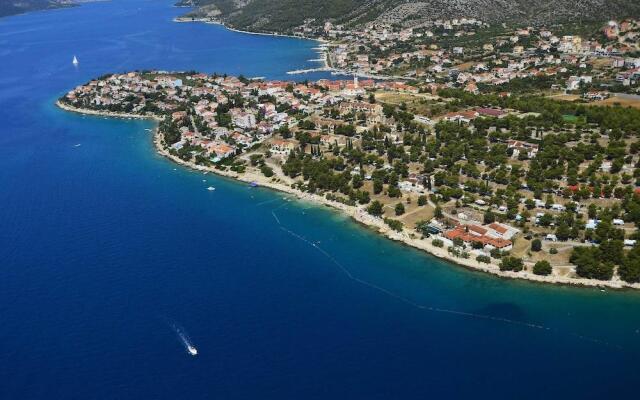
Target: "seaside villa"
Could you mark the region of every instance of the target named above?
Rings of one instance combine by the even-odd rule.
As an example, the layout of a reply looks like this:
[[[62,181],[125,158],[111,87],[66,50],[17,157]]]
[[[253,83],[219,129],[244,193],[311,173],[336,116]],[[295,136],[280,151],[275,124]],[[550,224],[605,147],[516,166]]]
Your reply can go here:
[[[277,155],[282,155],[287,156],[295,149],[296,145],[294,142],[287,140],[274,140],[271,142],[270,151],[271,153]]]
[[[485,250],[498,249],[507,251],[511,249],[513,244],[510,239],[520,231],[510,226],[494,222],[490,224],[482,226],[473,224],[459,225],[443,234],[444,238],[448,239],[453,242],[456,239],[460,239],[466,244],[472,246],[480,243]]]

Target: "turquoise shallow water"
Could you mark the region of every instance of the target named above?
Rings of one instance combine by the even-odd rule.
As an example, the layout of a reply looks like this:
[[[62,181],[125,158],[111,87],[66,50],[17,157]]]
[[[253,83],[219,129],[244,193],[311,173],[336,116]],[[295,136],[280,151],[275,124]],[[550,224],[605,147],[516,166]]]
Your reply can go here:
[[[640,294],[547,286],[501,279],[461,269],[382,238],[327,209],[283,199],[283,195],[179,168],[154,153],[148,132],[152,123],[77,116],[55,109],[54,99],[70,88],[103,73],[141,68],[190,69],[283,79],[287,70],[312,66],[314,42],[233,33],[212,25],[171,23],[180,12],[167,1],[121,0],[0,20],[0,251],[0,399],[72,398],[224,398],[457,398],[615,398],[635,394],[640,347]],[[184,330],[201,354],[190,358],[174,328]],[[76,54],[81,66],[75,70],[69,60]]]

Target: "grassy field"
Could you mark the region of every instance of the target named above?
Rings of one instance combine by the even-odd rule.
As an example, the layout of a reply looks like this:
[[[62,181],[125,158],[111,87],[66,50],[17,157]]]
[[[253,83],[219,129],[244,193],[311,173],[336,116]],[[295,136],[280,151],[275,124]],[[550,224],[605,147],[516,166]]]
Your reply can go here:
[[[631,107],[640,109],[640,99],[630,98],[626,98],[614,96],[604,100],[585,103],[584,104],[588,106],[612,106]],[[568,101],[572,102],[581,98],[580,96],[573,94],[555,94],[557,95],[548,96],[556,100],[564,101]]]
[[[420,206],[417,205],[417,197],[412,198],[412,204],[408,205],[405,202],[405,213],[401,216],[396,218],[402,221],[406,228],[414,229],[416,222],[423,220],[431,220],[434,214],[434,210],[430,205]]]
[[[580,96],[572,94],[554,94],[549,96],[547,96],[553,98],[554,100],[567,101],[572,101],[579,100]]]
[[[605,100],[589,103],[589,105],[610,106],[618,105],[624,107],[631,107],[640,109],[640,99],[633,99],[617,97],[611,97]]]
[[[578,117],[574,115],[563,115],[563,120],[570,123],[575,123],[581,120],[584,122],[584,117]]]
[[[384,192],[378,195],[371,195],[371,200],[377,200],[383,204],[384,217],[395,219],[401,221],[406,229],[410,231],[414,230],[416,222],[422,220],[429,220],[433,218],[434,210],[431,206],[427,205],[423,206],[418,206],[417,201],[419,195],[414,193],[410,194],[403,194],[403,198],[391,198],[384,194]],[[405,208],[405,213],[399,216],[395,215],[395,207],[397,203],[402,203]],[[361,189],[373,193],[373,185],[371,181],[366,181]],[[411,199],[408,204],[407,199]]]
[[[542,260],[546,260],[555,265],[565,265],[569,264],[569,260],[573,246],[556,242],[549,242],[542,239],[543,249],[539,252],[530,252],[531,241],[527,240],[522,237],[518,237],[515,241],[511,254],[514,256],[523,258],[525,261],[534,262]],[[549,251],[552,246],[558,250],[557,254],[550,254]]]
[[[439,105],[441,106],[445,103],[439,103],[439,97],[428,94],[416,94],[380,91],[375,94],[376,101],[387,104],[394,105],[398,105],[405,103],[407,106],[408,111],[418,115],[429,115],[433,109]]]

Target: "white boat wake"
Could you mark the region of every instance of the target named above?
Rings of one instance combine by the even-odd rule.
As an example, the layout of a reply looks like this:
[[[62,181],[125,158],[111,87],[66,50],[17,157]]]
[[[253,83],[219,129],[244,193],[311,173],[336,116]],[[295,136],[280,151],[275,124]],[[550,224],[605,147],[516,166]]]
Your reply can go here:
[[[170,325],[177,335],[179,339],[185,348],[185,349],[190,355],[195,356],[199,353],[197,349],[192,342],[185,330],[176,324]]]

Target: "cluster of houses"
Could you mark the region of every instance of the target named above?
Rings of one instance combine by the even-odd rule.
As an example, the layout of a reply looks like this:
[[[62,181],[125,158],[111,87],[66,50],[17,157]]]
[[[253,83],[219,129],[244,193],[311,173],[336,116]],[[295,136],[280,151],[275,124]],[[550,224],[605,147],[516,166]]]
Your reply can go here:
[[[640,31],[637,29],[640,27],[640,23],[636,20],[632,19],[627,19],[619,22],[614,20],[610,21],[604,26],[602,30],[605,37],[612,42],[621,44],[623,46],[628,46],[632,48],[634,41],[636,44],[636,50],[637,48],[637,43],[640,39]]]
[[[267,141],[272,155],[286,156],[298,146],[298,141],[292,138],[275,140],[273,133],[285,128],[295,134],[301,118],[314,122],[318,127],[317,131],[307,132],[313,138],[318,138],[314,142],[326,147],[347,145],[348,141],[344,136],[333,134],[337,128],[348,123],[344,120],[354,115],[364,119],[357,128],[359,132],[373,125],[386,122],[382,105],[363,100],[368,90],[377,89],[417,93],[417,88],[399,82],[360,80],[356,76],[351,80],[332,80],[324,79],[311,83],[248,80],[235,77],[200,74],[173,73],[162,71],[116,74],[92,81],[67,93],[64,100],[74,106],[121,113],[166,116],[179,132],[179,140],[166,144],[176,151],[187,149],[192,152],[198,149],[214,162],[221,161],[257,144]],[[328,116],[323,113],[329,107],[338,111],[338,115]]]
[[[384,138],[375,137],[399,145],[403,143],[402,129],[397,128],[392,116],[386,116],[382,104],[368,98],[368,90],[381,90],[415,92],[416,87],[401,82],[364,80],[357,79],[337,81],[325,79],[310,83],[249,80],[235,77],[187,73],[174,73],[153,71],[110,75],[78,87],[66,94],[65,101],[77,107],[115,112],[164,117],[163,127],[168,125],[180,134],[166,146],[182,155],[191,152],[197,159],[203,156],[214,162],[219,162],[260,144],[269,150],[270,155],[284,159],[300,147],[315,157],[320,151],[333,150],[349,146],[361,147],[361,141],[370,140],[363,132],[384,125]],[[464,242],[476,251],[484,252],[496,249],[508,251],[512,246],[512,238],[519,232],[516,228],[500,223],[483,224],[459,220],[439,232],[443,240],[453,243]],[[497,108],[476,107],[448,113],[437,118],[445,121],[465,123],[484,117],[500,119],[512,114],[521,115],[517,111]],[[397,185],[403,193],[427,194],[433,186],[432,176],[413,168]],[[539,145],[525,141],[504,139],[510,157],[517,159],[535,159],[539,150]],[[351,173],[361,175],[366,180],[371,180],[371,170],[360,171],[361,167],[354,167]],[[390,170],[394,167],[381,161],[377,167]],[[565,206],[553,204],[552,211],[562,212]],[[312,146],[300,146],[302,141]],[[543,205],[536,200],[536,207]]]
[[[639,51],[637,43],[629,43],[629,38],[637,39],[638,25],[636,21],[610,22],[602,31],[608,42],[587,41],[578,36],[556,36],[550,30],[535,28],[518,29],[505,36],[493,37],[473,49],[459,46],[439,47],[435,38],[472,36],[487,25],[473,18],[437,22],[418,28],[405,28],[374,22],[354,32],[327,22],[323,28],[323,35],[335,41],[327,45],[328,58],[333,67],[354,72],[353,80],[321,79],[315,82],[263,81],[227,76],[157,71],[116,74],[94,80],[67,93],[64,100],[72,106],[110,112],[162,117],[166,147],[182,156],[219,162],[258,146],[283,163],[292,152],[302,150],[314,157],[335,154],[343,147],[361,149],[375,141],[402,147],[406,138],[401,121],[376,101],[372,91],[378,90],[414,94],[429,92],[436,94],[442,88],[460,88],[475,95],[486,85],[503,85],[517,78],[559,76],[567,91],[581,91],[584,99],[594,101],[606,99],[608,93],[590,88],[603,78],[593,68],[592,61],[606,58],[609,77],[624,85],[635,85],[640,79],[640,59],[630,55]],[[519,229],[497,222],[486,224],[448,217],[446,226],[432,219],[433,231],[449,246],[464,244],[479,254],[487,254],[492,250],[510,251]],[[533,114],[498,108],[473,107],[430,117],[415,115],[413,120],[424,125],[432,125],[439,120],[468,125],[478,118],[501,119],[511,115],[522,117]],[[421,195],[428,194],[434,185],[434,176],[408,161],[397,187],[401,192]],[[508,155],[519,162],[538,157],[539,145],[525,140],[507,139],[509,135],[494,135]],[[392,162],[369,151],[374,163],[349,166],[349,173],[375,182],[373,169],[393,170]],[[559,213],[566,211],[566,206],[535,199],[534,206]],[[359,79],[358,76],[377,75],[395,75],[389,80]],[[535,218],[536,225],[545,219],[540,211]],[[611,162],[605,160],[600,168],[605,173]],[[502,129],[498,123],[488,128],[490,132]],[[477,198],[475,204],[484,208],[486,201]],[[588,226],[597,227],[597,220],[588,220]],[[504,89],[499,89],[501,97],[511,95]],[[506,213],[507,207],[500,205],[497,211]],[[409,79],[395,79],[397,73]],[[520,221],[524,218],[518,213],[514,220]],[[471,182],[458,183],[460,189]],[[547,240],[555,240],[553,234],[548,234]]]
[[[330,59],[334,67],[339,69],[356,71],[361,74],[373,74],[377,75],[388,74],[402,64],[412,60],[420,62],[441,56],[444,63],[450,62],[448,56],[442,52],[438,53],[436,45],[423,44],[440,35],[459,37],[487,25],[473,18],[461,18],[457,19],[432,21],[427,27],[415,28],[410,27],[400,28],[391,23],[378,21],[370,23],[357,30],[350,30],[341,25],[334,25],[328,21],[320,32],[316,31],[309,27],[301,28],[305,34],[320,35],[335,44],[330,47]],[[413,70],[405,73],[406,76],[425,77],[424,71]],[[363,47],[368,50],[376,48],[375,55],[368,51],[362,51]],[[405,50],[410,43],[412,50]]]
[[[187,145],[202,148],[214,162],[233,155],[241,149],[260,143],[282,126],[296,122],[287,112],[277,110],[276,104],[283,103],[294,109],[305,109],[307,105],[286,89],[289,84],[284,82],[265,82],[243,81],[235,77],[212,76],[204,74],[176,74],[160,71],[159,72],[118,74],[102,79],[92,81],[69,92],[65,98],[73,105],[117,112],[167,115],[180,131],[180,140],[169,145],[176,151]],[[259,101],[260,96],[267,96],[271,101]],[[236,104],[237,97],[243,99],[243,104]],[[226,118],[221,118],[221,114],[225,114]]]
[[[471,17],[451,20],[440,20],[414,27],[403,27],[379,21],[369,23],[360,28],[351,29],[327,23],[320,29],[304,26],[300,28],[302,34],[322,37],[331,43],[325,47],[332,67],[342,70],[370,76],[402,77],[406,79],[419,79],[425,82],[444,82],[451,87],[460,87],[469,92],[479,93],[478,84],[502,85],[516,78],[527,78],[545,76],[560,76],[566,79],[566,90],[576,90],[593,79],[588,74],[595,61],[605,59],[605,64],[620,72],[612,75],[606,70],[603,78],[629,85],[637,85],[639,77],[640,57],[634,57],[640,50],[640,33],[638,20],[629,19],[619,22],[611,21],[603,28],[604,38],[586,40],[577,35],[556,35],[550,29],[527,27],[504,32],[489,38],[483,43],[471,40],[468,45],[462,38],[475,35],[488,25]],[[564,77],[577,69],[582,73]]]

